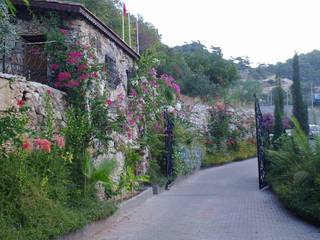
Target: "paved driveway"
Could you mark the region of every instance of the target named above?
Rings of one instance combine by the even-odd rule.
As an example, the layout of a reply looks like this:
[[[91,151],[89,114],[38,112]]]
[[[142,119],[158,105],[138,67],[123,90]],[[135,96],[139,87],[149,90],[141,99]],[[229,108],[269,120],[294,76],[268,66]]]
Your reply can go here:
[[[148,200],[142,205],[136,208],[130,213],[125,214],[116,221],[108,224],[105,230],[95,237],[102,240],[230,240],[320,240],[320,229],[303,222],[293,216],[284,209],[271,192],[258,190],[257,169],[256,158],[244,161],[201,171],[177,185],[170,190]]]

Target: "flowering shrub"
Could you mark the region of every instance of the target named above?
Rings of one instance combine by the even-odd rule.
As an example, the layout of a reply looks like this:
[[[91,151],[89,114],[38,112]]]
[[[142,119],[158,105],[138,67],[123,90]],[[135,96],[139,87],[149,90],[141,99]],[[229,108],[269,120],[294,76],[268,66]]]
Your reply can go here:
[[[274,121],[275,121],[274,117],[272,113],[267,113],[263,114],[263,120],[262,125],[270,132],[268,133],[273,133],[274,129],[274,125],[275,125]],[[288,129],[292,128],[292,122],[290,118],[286,116],[284,116],[282,120],[282,124],[284,129]]]
[[[224,103],[220,102],[217,102],[216,104],[212,106],[211,110],[209,111],[210,117],[208,125],[207,142],[208,151],[211,152],[220,151],[226,146],[226,142],[228,139],[230,133],[229,124],[231,117],[231,112],[228,111],[227,107]]]
[[[232,154],[241,151],[241,144],[244,142],[251,145],[255,146],[255,122],[254,115],[249,112],[237,112],[225,103],[219,101],[213,105],[210,111],[210,120],[208,124],[208,130],[206,138],[207,151],[209,156],[208,156],[206,161],[216,161],[214,157],[210,158],[210,155],[215,156],[231,155],[235,156],[237,154]],[[255,147],[250,148],[250,156],[254,155],[251,150],[252,148],[255,152]]]
[[[29,132],[29,128],[27,127],[28,119],[29,119],[27,115],[28,107],[24,100],[21,99],[17,101],[17,107],[12,107],[8,109],[1,113],[0,118],[0,156],[5,155],[8,150],[11,149],[7,147],[13,144],[17,146],[22,144],[23,135]],[[25,146],[27,147],[27,143]]]
[[[268,129],[269,132],[272,132],[273,131],[274,123],[274,117],[272,113],[265,113],[264,115],[263,113],[262,120],[262,126],[267,129]]]
[[[158,75],[155,68],[144,69],[145,63],[143,58],[142,61],[143,66],[142,66],[135,79],[129,84],[129,111],[127,115],[128,122],[127,126],[129,134],[130,133],[138,130],[138,135],[136,139],[138,139],[142,151],[147,147],[149,151],[150,159],[151,159],[149,173],[151,178],[151,182],[156,183],[164,183],[163,179],[166,174],[166,164],[164,160],[165,148],[165,131],[164,112],[167,111],[172,116],[177,110],[174,108],[177,97],[180,93],[180,87],[172,77],[166,74]]]
[[[126,128],[124,124],[126,111],[125,106],[125,95],[118,96],[116,100],[111,100],[107,87],[101,93],[100,85],[106,86],[108,82],[108,78],[106,65],[99,63],[94,50],[91,46],[82,43],[83,38],[79,35],[73,37],[72,32],[63,28],[53,28],[48,34],[49,40],[54,41],[54,45],[48,45],[46,49],[50,57],[51,83],[54,87],[67,92],[67,97],[70,107],[67,112],[67,126],[63,131],[66,138],[65,140],[60,136],[50,136],[60,149],[66,145],[66,149],[74,156],[74,161],[72,174],[74,179],[79,185],[83,187],[84,194],[91,194],[90,191],[94,191],[94,184],[89,186],[92,188],[89,192],[87,184],[89,180],[85,165],[86,166],[92,165],[87,162],[92,161],[92,157],[106,152],[113,132],[122,133]],[[130,126],[134,124],[134,118],[128,120]],[[95,151],[88,155],[89,149],[95,149]]]

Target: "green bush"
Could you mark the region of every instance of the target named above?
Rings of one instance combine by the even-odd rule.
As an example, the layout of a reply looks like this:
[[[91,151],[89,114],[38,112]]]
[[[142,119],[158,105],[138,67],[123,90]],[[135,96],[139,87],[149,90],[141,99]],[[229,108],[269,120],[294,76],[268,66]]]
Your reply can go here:
[[[235,151],[230,151],[220,152],[209,154],[207,154],[204,158],[202,163],[202,167],[208,167],[232,162],[237,161],[248,159],[256,156],[256,145],[247,141],[242,141],[238,142],[239,150]]]
[[[0,233],[0,239],[21,239],[25,240],[46,239],[53,239],[65,233],[79,228],[92,221],[97,220],[110,215],[115,211],[115,207],[112,203],[105,204],[100,202],[93,196],[86,198],[79,194],[77,197],[72,188],[68,168],[61,158],[60,160],[56,153],[52,152],[50,154],[37,151],[29,154],[22,152],[18,152],[11,154],[6,158],[0,159]]]
[[[309,220],[320,223],[320,138],[316,139],[314,143],[310,143],[307,137],[301,129],[296,120],[294,120],[295,126],[296,126],[291,137],[283,134],[277,143],[277,149],[268,151],[269,167],[267,178],[268,182],[279,197],[286,206],[294,211],[301,216]]]

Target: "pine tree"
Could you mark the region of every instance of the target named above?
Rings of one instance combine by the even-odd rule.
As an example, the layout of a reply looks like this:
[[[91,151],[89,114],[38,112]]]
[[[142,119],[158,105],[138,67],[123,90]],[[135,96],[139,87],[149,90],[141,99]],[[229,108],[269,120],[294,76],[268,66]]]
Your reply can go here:
[[[275,140],[281,136],[283,132],[284,129],[283,128],[282,120],[284,113],[284,101],[283,90],[281,86],[281,80],[279,76],[276,76],[277,86],[275,89],[274,93],[275,98],[274,99],[275,106],[274,111],[275,122],[274,129],[274,135],[273,140]]]
[[[308,111],[307,106],[303,101],[303,100],[300,83],[300,77],[299,62],[299,58],[297,54],[296,52],[293,58],[293,84],[291,88],[293,101],[293,115],[297,120],[301,126],[302,130],[308,135],[309,131],[308,116]]]

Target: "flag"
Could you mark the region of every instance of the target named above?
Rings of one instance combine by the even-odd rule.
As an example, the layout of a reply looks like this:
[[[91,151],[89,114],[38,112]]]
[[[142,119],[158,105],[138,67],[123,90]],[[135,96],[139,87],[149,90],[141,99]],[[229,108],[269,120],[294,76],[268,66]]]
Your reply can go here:
[[[129,46],[132,47],[131,40],[131,26],[130,13],[128,15],[128,29],[129,35],[128,33],[129,39]]]
[[[125,3],[123,1],[123,16],[127,16],[127,11]]]

